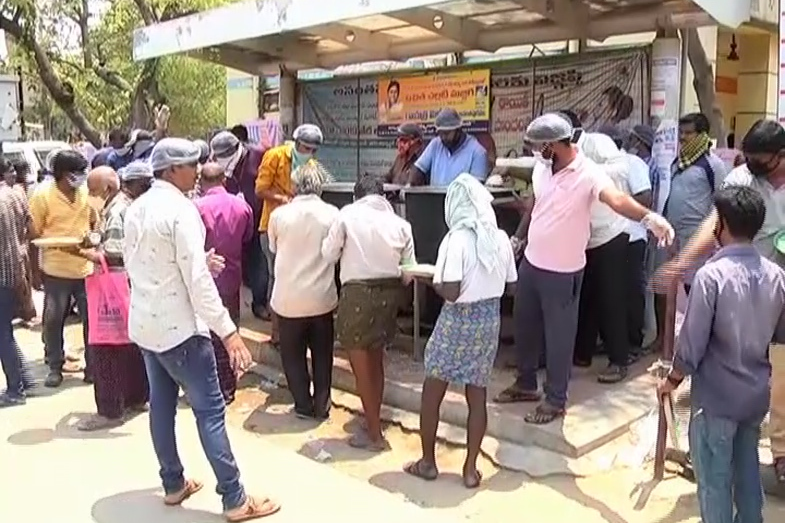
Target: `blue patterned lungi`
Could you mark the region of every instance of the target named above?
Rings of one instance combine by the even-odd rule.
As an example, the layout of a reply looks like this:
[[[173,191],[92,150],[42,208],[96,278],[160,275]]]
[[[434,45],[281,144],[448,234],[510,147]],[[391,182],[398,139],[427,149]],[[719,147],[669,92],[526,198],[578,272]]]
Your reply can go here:
[[[424,360],[426,376],[448,382],[459,384],[486,387],[490,379],[496,354],[498,349],[501,319],[500,308],[500,297],[469,303],[444,303],[433,331],[425,348]]]

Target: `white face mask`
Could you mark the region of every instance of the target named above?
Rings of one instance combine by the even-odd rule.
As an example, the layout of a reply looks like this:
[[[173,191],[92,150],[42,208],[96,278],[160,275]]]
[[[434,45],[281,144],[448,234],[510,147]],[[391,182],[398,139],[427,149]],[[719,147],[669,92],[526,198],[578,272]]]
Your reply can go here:
[[[535,160],[543,165],[548,168],[552,168],[553,164],[553,162],[552,158],[544,158],[541,152],[537,151],[536,151],[532,153],[535,159]]]

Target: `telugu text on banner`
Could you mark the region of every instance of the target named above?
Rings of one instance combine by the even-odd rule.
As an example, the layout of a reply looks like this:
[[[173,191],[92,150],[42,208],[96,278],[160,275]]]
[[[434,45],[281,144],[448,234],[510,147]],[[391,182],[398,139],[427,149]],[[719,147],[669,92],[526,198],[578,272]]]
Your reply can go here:
[[[434,119],[443,108],[454,108],[461,116],[470,131],[487,131],[489,126],[490,112],[490,69],[478,69],[424,74],[413,76],[380,79],[378,83],[378,107],[377,112],[378,126],[377,135],[382,136],[394,136],[399,125],[405,122],[419,122],[425,127],[428,134],[432,134]]]

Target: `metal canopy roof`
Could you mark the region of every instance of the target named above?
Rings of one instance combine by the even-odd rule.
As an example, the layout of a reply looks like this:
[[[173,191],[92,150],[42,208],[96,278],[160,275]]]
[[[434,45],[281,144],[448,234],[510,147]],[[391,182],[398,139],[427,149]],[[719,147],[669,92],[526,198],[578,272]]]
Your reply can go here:
[[[412,57],[472,50],[493,52],[505,47],[534,43],[584,38],[601,41],[611,35],[647,31],[670,27],[696,27],[716,23],[692,0],[456,0],[447,2],[430,0],[248,0],[140,29],[134,33],[134,56],[137,60],[184,52],[253,74],[277,72],[280,65],[292,70],[311,68],[331,69],[346,64],[384,60],[405,60]]]

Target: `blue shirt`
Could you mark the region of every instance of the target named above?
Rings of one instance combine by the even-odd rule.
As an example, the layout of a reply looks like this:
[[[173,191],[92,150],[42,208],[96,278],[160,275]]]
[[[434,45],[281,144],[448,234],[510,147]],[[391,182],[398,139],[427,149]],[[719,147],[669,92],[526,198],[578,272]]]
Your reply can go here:
[[[432,139],[414,165],[420,171],[425,174],[431,186],[447,186],[461,174],[468,173],[483,182],[488,175],[487,151],[472,135],[465,135],[465,141],[452,153],[439,138]]]
[[[759,421],[769,410],[771,367],[768,356],[770,343],[781,336],[783,324],[782,319],[785,306],[785,272],[774,263],[761,256],[752,245],[731,245],[720,250],[696,273],[688,298],[688,303],[683,325],[678,338],[673,364],[675,369],[684,374],[692,376],[691,397],[693,409],[703,409],[708,414],[738,422]]]

